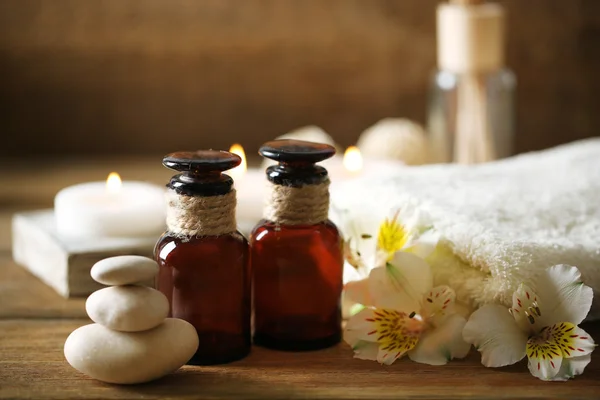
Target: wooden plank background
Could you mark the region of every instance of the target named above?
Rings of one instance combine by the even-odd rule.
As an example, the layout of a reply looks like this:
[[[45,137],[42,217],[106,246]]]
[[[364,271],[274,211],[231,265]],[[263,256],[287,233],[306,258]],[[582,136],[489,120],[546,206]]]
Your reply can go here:
[[[227,148],[234,141],[241,141],[253,153],[261,142],[306,123],[321,125],[343,145],[352,144],[362,130],[384,116],[404,116],[424,122],[428,78],[435,64],[435,0],[1,0],[0,5],[0,127],[2,156],[84,154],[159,154],[181,149],[206,147]],[[600,52],[600,0],[505,0],[509,15],[508,62],[519,78],[517,151],[526,151],[599,134]]]

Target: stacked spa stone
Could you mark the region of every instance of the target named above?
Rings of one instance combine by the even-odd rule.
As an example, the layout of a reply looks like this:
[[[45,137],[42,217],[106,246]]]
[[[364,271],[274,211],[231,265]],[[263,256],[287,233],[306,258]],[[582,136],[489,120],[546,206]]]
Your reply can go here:
[[[180,319],[168,318],[169,304],[167,299],[160,291],[137,284],[153,279],[159,268],[153,260],[139,256],[120,256],[105,259],[94,265],[91,271],[92,278],[102,284],[111,286],[92,293],[86,301],[86,310],[89,316],[95,323],[78,328],[67,339],[64,350],[66,359],[74,368],[94,378],[105,382],[127,384],[144,382],[158,378],[179,368],[191,358],[198,346],[198,338],[194,326]]]

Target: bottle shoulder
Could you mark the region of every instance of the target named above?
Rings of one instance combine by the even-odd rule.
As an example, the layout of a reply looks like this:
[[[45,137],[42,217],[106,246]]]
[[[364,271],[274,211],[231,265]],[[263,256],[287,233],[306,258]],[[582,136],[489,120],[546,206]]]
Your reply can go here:
[[[317,233],[327,237],[341,238],[341,235],[336,225],[330,220],[325,221],[321,223],[312,225],[285,225],[277,224],[273,222],[265,220],[261,220],[253,230],[250,236],[250,240],[251,242],[267,240],[272,237],[278,237],[278,239],[289,235],[293,236]]]
[[[236,250],[244,251],[248,249],[249,243],[245,236],[238,231],[229,234],[217,236],[195,237],[189,237],[183,238],[175,236],[166,232],[157,241],[154,252],[156,256],[160,256],[164,260],[170,253],[179,249],[187,251],[194,250],[201,251],[202,248],[213,248],[217,247],[229,250]]]

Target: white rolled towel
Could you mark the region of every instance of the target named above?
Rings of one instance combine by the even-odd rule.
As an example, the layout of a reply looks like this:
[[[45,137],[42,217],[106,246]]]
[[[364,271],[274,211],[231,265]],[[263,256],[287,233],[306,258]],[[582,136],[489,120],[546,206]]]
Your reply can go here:
[[[404,167],[391,171],[383,171],[380,177],[345,182],[331,187],[332,206],[347,211],[347,218],[364,218],[365,213],[380,217],[402,208],[404,215],[419,214],[426,215],[441,235],[440,246],[430,261],[435,275],[436,284],[449,284],[456,290],[459,300],[474,306],[495,302],[511,305],[512,294],[520,282],[531,282],[540,270],[556,264],[570,264],[578,267],[585,283],[594,289],[594,302],[588,319],[600,319],[600,137],[575,142],[544,151],[529,153],[495,162],[471,166],[457,165],[433,165],[417,167]]]

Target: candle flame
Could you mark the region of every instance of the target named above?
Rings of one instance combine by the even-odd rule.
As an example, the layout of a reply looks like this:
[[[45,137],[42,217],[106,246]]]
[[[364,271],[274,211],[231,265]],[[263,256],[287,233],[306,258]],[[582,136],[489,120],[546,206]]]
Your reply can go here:
[[[108,176],[106,182],[106,188],[108,193],[110,193],[114,194],[119,193],[122,185],[122,181],[119,174],[115,172],[111,172]]]
[[[363,159],[360,150],[355,146],[351,146],[346,149],[343,159],[343,164],[346,169],[351,172],[357,172],[361,170],[363,166]]]
[[[227,172],[235,181],[240,179],[246,174],[247,168],[247,162],[245,152],[243,148],[240,144],[236,143],[230,147],[229,152],[237,155],[242,159],[240,165]]]

